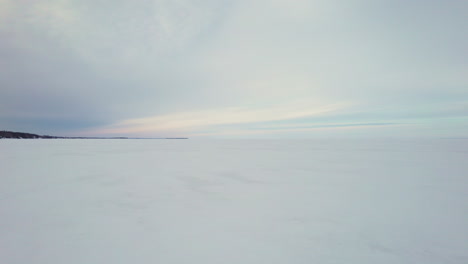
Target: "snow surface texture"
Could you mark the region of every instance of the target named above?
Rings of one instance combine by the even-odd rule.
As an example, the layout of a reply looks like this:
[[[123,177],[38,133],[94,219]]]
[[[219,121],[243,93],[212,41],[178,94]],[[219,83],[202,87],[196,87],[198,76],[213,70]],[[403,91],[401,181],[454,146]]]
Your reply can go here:
[[[325,141],[301,140],[218,140],[208,141],[186,140],[58,140],[0,140],[0,262],[4,264],[115,264],[146,263],[177,264],[181,263],[226,264],[305,264],[318,263],[395,264],[468,263],[468,140],[389,140],[371,141],[331,140]]]

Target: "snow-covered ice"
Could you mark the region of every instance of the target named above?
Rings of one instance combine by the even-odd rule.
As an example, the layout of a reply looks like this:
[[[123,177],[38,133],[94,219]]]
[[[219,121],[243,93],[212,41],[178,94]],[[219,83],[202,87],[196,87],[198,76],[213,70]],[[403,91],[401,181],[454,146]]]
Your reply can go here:
[[[222,264],[329,264],[413,264],[468,263],[468,139],[410,140],[61,140],[4,140],[0,141],[0,264],[118,264],[143,263],[180,264],[185,263]]]

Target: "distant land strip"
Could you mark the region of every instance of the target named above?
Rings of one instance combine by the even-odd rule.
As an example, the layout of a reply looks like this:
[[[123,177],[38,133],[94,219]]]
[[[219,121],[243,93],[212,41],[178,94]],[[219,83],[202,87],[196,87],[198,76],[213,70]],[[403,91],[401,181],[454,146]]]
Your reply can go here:
[[[64,137],[58,136],[40,135],[29,133],[22,132],[4,131],[0,131],[0,139],[4,138],[19,139],[189,139],[187,138],[181,137],[177,137],[171,138],[173,137],[159,138],[140,138],[118,137]]]

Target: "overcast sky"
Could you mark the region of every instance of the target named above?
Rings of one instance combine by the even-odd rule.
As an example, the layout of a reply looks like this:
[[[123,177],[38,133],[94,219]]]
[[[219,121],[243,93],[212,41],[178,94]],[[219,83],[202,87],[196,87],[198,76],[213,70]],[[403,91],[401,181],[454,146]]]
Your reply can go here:
[[[57,135],[122,136],[161,137],[172,136],[233,138],[374,137],[468,137],[468,22],[466,17],[468,1],[462,0],[183,0],[0,0],[0,129]]]

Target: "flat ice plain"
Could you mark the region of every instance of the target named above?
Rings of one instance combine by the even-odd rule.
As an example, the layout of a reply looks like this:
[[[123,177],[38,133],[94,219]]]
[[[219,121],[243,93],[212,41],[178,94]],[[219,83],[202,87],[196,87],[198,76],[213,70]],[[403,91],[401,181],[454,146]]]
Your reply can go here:
[[[124,264],[137,263],[186,264],[312,264],[433,264],[468,263],[468,140],[458,139],[414,140],[132,140],[10,140],[2,139],[0,143],[0,262],[4,264]]]

